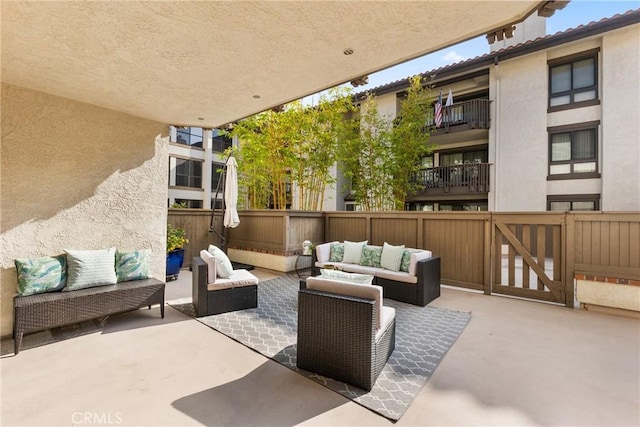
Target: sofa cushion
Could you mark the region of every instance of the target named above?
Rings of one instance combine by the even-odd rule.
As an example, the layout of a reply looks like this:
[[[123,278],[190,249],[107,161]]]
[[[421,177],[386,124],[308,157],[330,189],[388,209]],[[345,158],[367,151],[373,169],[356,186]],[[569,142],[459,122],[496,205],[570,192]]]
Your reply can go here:
[[[379,269],[379,271],[374,275],[377,277],[394,281],[408,283],[417,283],[418,280],[416,275],[410,275],[409,273],[397,271],[397,272],[383,269]]]
[[[376,246],[365,245],[362,252],[362,258],[360,264],[364,266],[375,267],[380,267],[380,263],[382,252],[382,247]]]
[[[352,273],[338,270],[330,269],[320,269],[321,277],[329,279],[343,280],[349,282],[362,284],[371,285],[374,277],[373,275],[369,274]]]
[[[340,264],[338,267],[342,269],[343,271],[347,272],[363,274],[370,274],[375,276],[381,271],[383,271],[383,269],[379,267],[371,267],[355,264]]]
[[[222,250],[217,247],[213,245],[209,245],[208,250],[216,259],[216,272],[218,277],[225,278],[230,278],[233,272],[233,267],[228,257]]]
[[[98,286],[117,284],[117,279],[115,269],[115,247],[107,249],[95,250],[66,250],[68,270],[67,284],[63,291],[70,291]]]
[[[24,296],[48,292],[59,291],[65,287],[67,279],[67,272],[66,257],[62,255],[50,257],[42,257],[30,259],[17,259],[14,261],[17,273],[18,281],[18,295]]]
[[[310,290],[315,290],[356,297],[361,298],[365,298],[374,300],[377,307],[376,314],[374,321],[377,329],[382,328],[382,313],[383,291],[382,287],[374,285],[365,285],[348,282],[332,279],[327,279],[319,277],[308,277],[306,283],[306,288]]]
[[[412,253],[410,256],[409,274],[417,277],[417,262],[422,260],[427,259],[432,257],[432,252],[427,250],[420,250],[422,251]]]
[[[315,249],[316,251],[316,257],[317,261],[322,262],[328,262],[330,257],[330,252],[331,244],[334,243],[339,243],[336,241],[333,242],[325,243],[317,245]]]
[[[345,244],[336,242],[330,244],[330,250],[329,257],[328,261],[333,262],[341,262],[343,261],[344,253],[344,245]]]
[[[207,283],[210,284],[215,283],[217,277],[216,266],[216,259],[211,253],[206,250],[200,250],[200,257],[207,265]]]
[[[115,260],[115,268],[117,280],[119,282],[137,280],[141,280],[150,278],[150,265],[151,249],[142,249],[144,250],[126,251],[116,251]]]
[[[353,242],[345,240],[344,243],[344,256],[341,262],[347,263],[360,264],[361,262],[362,254],[364,246],[368,243],[367,241]]]
[[[382,254],[380,263],[381,267],[392,271],[399,271],[402,258],[404,250],[404,245],[396,246],[392,246],[385,242],[383,246]]]

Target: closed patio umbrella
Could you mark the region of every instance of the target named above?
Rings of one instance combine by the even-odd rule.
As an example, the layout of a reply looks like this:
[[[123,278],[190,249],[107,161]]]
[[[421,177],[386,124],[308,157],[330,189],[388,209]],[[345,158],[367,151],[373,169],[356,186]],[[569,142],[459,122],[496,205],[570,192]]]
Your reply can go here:
[[[237,178],[237,164],[235,158],[230,156],[227,161],[226,166],[226,174],[224,194],[225,202],[224,220],[223,221],[224,227],[230,228],[234,228],[238,226],[240,222],[237,210],[238,187]]]

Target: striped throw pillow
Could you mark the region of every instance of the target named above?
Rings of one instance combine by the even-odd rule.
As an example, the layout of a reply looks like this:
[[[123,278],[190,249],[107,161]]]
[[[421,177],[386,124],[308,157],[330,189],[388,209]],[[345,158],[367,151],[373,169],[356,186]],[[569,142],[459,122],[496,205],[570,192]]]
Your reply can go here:
[[[99,250],[66,250],[68,267],[68,275],[67,284],[63,291],[69,291],[76,290],[98,286],[115,284],[117,281],[115,270],[115,247]]]

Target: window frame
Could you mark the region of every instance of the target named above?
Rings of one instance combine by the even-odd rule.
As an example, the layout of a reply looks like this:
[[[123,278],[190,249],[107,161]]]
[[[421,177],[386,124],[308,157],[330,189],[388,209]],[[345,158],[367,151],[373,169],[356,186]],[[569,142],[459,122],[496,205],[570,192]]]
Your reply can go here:
[[[599,91],[599,75],[598,71],[599,65],[599,48],[595,48],[590,50],[563,57],[550,60],[547,62],[548,68],[548,108],[547,112],[563,111],[569,109],[578,108],[600,104]],[[560,92],[561,95],[557,94],[552,94],[552,68],[571,64],[571,70],[573,70],[573,64],[580,61],[594,58],[594,85],[577,89],[573,87],[573,72],[571,73],[571,87],[568,91]],[[580,101],[576,102],[573,101],[575,94],[590,91],[595,89],[595,98],[591,100]],[[566,104],[551,106],[551,99],[554,97],[570,95],[570,102]]]
[[[583,212],[591,212],[600,211],[601,194],[571,194],[567,195],[547,195],[547,205],[546,210],[552,212],[567,212],[565,211],[551,210],[551,203],[556,202],[567,202],[571,203],[571,209],[568,211]],[[573,202],[584,202],[587,201],[594,201],[594,210],[592,211],[581,210],[575,211],[573,208]]]
[[[202,190],[202,184],[204,161],[195,159],[190,159],[178,156],[174,157],[176,161],[175,172],[175,187],[187,188],[192,189],[198,189]],[[200,184],[196,186],[196,185],[182,185],[178,184],[178,176],[185,176],[182,174],[178,174],[178,161],[183,161],[188,162],[189,166],[189,173],[187,176],[188,183],[191,184],[193,180],[199,179]],[[196,163],[200,163],[200,176],[196,176],[193,172],[194,172],[192,165]]]
[[[547,128],[548,136],[548,147],[547,180],[585,179],[597,178],[601,177],[599,170],[599,132],[600,120],[569,125],[550,127]],[[576,131],[593,130],[594,136],[594,157],[590,159],[573,159],[573,146],[574,140],[572,135],[570,140],[572,151],[570,160],[564,161],[552,161],[552,145],[553,135],[565,133],[569,133],[573,135]],[[595,161],[595,172],[573,172],[574,164],[589,163]],[[551,174],[551,167],[557,165],[569,164],[572,172],[563,174]]]
[[[204,145],[204,130],[203,128],[188,126],[175,126],[176,130],[176,140],[171,142],[173,143],[182,146],[199,149],[203,149]],[[179,141],[179,135],[187,135],[189,139],[185,142]],[[193,133],[192,129],[200,129],[202,135],[198,135]],[[192,143],[192,139],[198,139],[200,140]]]

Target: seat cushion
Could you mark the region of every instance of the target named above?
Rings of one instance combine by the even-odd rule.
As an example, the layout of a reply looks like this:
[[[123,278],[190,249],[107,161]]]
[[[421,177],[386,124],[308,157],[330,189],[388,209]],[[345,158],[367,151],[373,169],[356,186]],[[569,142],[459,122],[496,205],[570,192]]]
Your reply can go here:
[[[259,279],[247,270],[241,269],[237,270],[232,270],[232,273],[229,278],[222,278],[218,277],[214,283],[208,284],[207,289],[210,291],[246,286],[251,286],[259,284]]]
[[[382,306],[382,318],[381,327],[376,331],[375,338],[376,343],[383,335],[392,323],[395,318],[395,309],[391,307]]]

